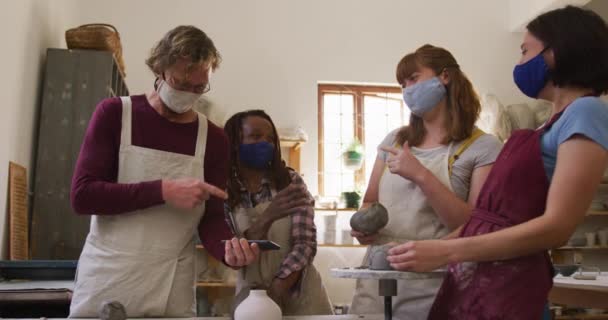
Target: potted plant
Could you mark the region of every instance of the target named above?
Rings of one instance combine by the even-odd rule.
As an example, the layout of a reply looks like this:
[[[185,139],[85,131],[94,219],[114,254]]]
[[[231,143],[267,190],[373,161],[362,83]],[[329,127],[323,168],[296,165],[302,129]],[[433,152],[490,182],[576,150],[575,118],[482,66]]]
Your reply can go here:
[[[342,154],[343,162],[344,166],[348,169],[353,170],[357,170],[361,168],[363,161],[363,154],[364,150],[362,145],[356,137],[353,141],[346,149]]]
[[[358,209],[360,205],[361,196],[359,192],[355,191],[351,191],[349,192],[342,192],[342,198],[344,199],[345,207],[348,208]]]

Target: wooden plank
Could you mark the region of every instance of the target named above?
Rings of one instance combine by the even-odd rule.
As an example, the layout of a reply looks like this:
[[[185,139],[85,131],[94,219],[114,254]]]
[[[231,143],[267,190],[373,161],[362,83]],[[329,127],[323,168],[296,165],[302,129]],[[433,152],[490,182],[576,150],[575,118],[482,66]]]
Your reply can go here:
[[[348,248],[363,248],[367,247],[367,245],[355,244],[318,244],[318,247],[330,247],[343,248],[341,247]]]
[[[219,287],[232,288],[236,287],[236,283],[227,282],[223,282],[219,281],[217,282],[207,281],[203,281],[201,282],[197,282],[196,286],[199,287],[208,287],[206,288],[213,287]]]
[[[323,110],[324,110],[323,103],[324,94],[323,89],[320,84],[318,87],[318,166],[317,170],[318,174],[318,191],[320,195],[324,195],[324,172],[323,174],[324,166],[324,130],[323,125],[324,121]]]
[[[365,125],[364,116],[364,96],[360,90],[355,95],[354,126],[355,124],[355,136],[363,147],[365,144],[365,134],[364,129]],[[365,166],[363,163],[360,168],[355,171],[355,188],[357,189],[365,185]],[[363,154],[363,161],[365,161],[365,158]]]
[[[28,205],[27,172],[26,168],[10,161],[9,166],[9,254],[10,260],[29,260],[29,226]]]
[[[587,212],[587,215],[592,216],[608,216],[608,211],[600,210],[591,210]]]
[[[571,251],[588,250],[608,250],[608,246],[594,246],[590,247],[586,246],[575,247],[569,246],[566,246],[562,247],[554,249],[552,250],[567,250]]]
[[[300,163],[300,148],[297,148],[297,146],[295,146],[289,149],[289,166],[299,173],[301,172]]]
[[[554,286],[549,293],[549,302],[557,304],[562,304],[573,307],[590,308],[597,308],[608,309],[608,292],[580,289],[560,287]]]

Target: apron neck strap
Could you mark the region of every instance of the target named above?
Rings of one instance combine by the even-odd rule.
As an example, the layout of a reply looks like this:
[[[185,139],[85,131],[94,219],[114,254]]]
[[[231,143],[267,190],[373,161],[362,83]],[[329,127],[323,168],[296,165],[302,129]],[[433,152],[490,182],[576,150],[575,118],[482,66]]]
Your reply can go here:
[[[198,129],[196,142],[196,146],[195,157],[200,159],[204,159],[205,154],[206,150],[208,127],[208,122],[206,117],[200,113],[196,112],[198,119]]]
[[[458,158],[459,158],[461,154],[465,152],[477,139],[485,134],[485,132],[480,129],[476,127],[475,127],[470,137],[465,140],[464,141],[455,152],[454,154],[450,156],[449,160],[448,165],[449,176],[451,177],[452,175],[452,171],[453,165]]]
[[[122,104],[122,114],[121,137],[121,145],[127,146],[131,146],[132,134],[132,101],[130,96],[124,96],[120,97]]]

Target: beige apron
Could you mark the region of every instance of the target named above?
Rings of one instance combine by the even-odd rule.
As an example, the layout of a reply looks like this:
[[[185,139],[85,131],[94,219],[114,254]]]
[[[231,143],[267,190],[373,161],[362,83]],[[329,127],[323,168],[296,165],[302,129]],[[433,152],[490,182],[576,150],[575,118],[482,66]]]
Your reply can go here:
[[[250,289],[261,288],[268,288],[278,272],[282,263],[291,250],[292,246],[291,238],[292,222],[291,215],[274,222],[268,232],[268,239],[280,245],[282,249],[274,251],[263,251],[257,261],[246,267],[242,268],[238,274],[234,307],[238,306],[249,294]],[[284,315],[322,315],[333,314],[331,304],[322,282],[320,275],[312,263],[303,270],[299,294],[288,300],[282,311]],[[238,229],[243,231],[256,222],[270,204],[270,201],[258,204],[255,208],[240,208],[234,213]]]
[[[375,244],[380,245],[393,241],[401,243],[411,240],[438,239],[449,233],[449,229],[442,224],[421,189],[415,183],[385,169],[379,184],[379,202],[387,208],[389,215],[389,221],[387,226],[381,230]],[[420,280],[399,280],[397,296],[393,298],[393,319],[426,319],[437,292],[443,280],[435,278]],[[383,300],[379,295],[377,280],[357,280],[356,292],[349,312],[353,314],[382,314],[384,309]],[[452,147],[452,143],[441,156],[433,156],[433,150],[425,150],[412,148],[417,159],[452,192],[449,174],[449,155]],[[370,245],[364,258],[363,265],[368,265],[369,261]]]
[[[125,305],[128,317],[194,317],[196,312],[195,291],[195,240],[198,225],[204,213],[204,204],[190,210],[177,209],[165,204],[120,215],[110,216],[93,215],[89,234],[79,260],[75,288],[70,309],[70,317],[97,317],[100,305],[105,301],[113,300]],[[180,154],[139,147],[131,144],[132,107],[130,97],[123,97],[121,141],[119,156],[118,183],[136,183],[161,179],[195,178],[204,179],[203,167],[207,135],[207,119],[198,113],[199,128],[194,156]]]

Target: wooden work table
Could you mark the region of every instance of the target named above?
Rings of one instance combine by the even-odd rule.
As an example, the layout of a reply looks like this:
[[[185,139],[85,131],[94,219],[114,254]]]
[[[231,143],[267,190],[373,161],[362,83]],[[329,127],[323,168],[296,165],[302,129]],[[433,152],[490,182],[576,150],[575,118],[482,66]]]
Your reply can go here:
[[[554,286],[550,292],[549,299],[552,303],[561,304],[573,307],[608,309],[608,275],[603,273],[594,280],[577,280],[571,277],[564,277],[560,275],[554,278]],[[597,272],[585,272],[585,274],[593,274],[597,275]]]

